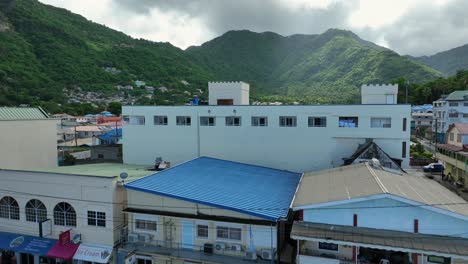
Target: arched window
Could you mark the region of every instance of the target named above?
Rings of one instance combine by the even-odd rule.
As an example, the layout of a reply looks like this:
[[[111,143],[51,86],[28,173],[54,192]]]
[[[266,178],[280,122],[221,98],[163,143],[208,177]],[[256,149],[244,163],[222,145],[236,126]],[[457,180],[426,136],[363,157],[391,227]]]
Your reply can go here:
[[[47,210],[45,206],[41,201],[36,199],[32,199],[26,204],[25,208],[26,216],[26,220],[30,222],[41,222],[47,219]]]
[[[19,212],[19,206],[17,202],[14,198],[8,196],[4,196],[0,201],[0,217],[2,218],[18,220],[20,219]]]
[[[55,225],[66,226],[76,226],[76,213],[73,207],[69,204],[65,202],[61,202],[56,205],[54,209],[54,223]]]

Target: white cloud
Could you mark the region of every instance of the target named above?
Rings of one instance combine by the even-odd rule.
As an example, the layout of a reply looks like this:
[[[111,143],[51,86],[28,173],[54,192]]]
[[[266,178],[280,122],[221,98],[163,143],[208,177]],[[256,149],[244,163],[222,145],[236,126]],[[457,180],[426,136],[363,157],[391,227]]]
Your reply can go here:
[[[45,3],[65,8],[82,15],[93,21],[124,32],[134,37],[163,42],[167,41],[178,47],[185,48],[191,45],[199,45],[229,30],[248,29],[259,32],[272,31],[285,35],[296,34],[318,34],[332,27],[352,30],[365,39],[390,48],[402,54],[422,55],[444,50],[468,43],[468,24],[465,12],[468,8],[468,1],[464,0],[313,0],[198,0],[138,0],[39,0]]]

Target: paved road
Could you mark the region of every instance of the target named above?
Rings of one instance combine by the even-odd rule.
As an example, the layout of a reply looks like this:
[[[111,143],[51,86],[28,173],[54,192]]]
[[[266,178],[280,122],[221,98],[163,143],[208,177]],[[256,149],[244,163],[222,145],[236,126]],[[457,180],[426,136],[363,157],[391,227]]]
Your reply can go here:
[[[431,152],[431,153],[435,153],[435,148],[433,144],[429,140],[423,139],[418,138],[419,141],[423,146],[425,150]]]

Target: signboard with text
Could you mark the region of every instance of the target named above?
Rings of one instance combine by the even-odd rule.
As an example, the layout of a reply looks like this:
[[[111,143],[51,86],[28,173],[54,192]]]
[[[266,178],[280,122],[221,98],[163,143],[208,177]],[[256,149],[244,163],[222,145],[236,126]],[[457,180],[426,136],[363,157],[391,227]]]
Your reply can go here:
[[[60,245],[64,245],[70,242],[70,238],[71,234],[70,235],[70,230],[68,230],[63,232],[59,235],[59,239]]]

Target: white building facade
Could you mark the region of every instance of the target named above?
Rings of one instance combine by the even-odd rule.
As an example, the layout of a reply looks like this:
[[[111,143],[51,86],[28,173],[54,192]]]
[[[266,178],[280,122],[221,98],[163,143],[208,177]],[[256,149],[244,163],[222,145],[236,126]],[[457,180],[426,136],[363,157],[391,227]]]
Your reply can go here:
[[[453,92],[447,96],[443,97],[438,100],[433,102],[433,110],[434,120],[432,130],[437,133],[437,143],[445,143],[445,134],[451,124],[457,123],[464,124],[468,123],[468,90],[461,90]]]
[[[392,104],[386,104],[387,98],[383,96],[377,97],[374,90],[372,96],[367,96],[368,86],[363,94],[368,104],[356,105],[303,105],[271,106],[234,105],[180,106],[124,106],[123,145],[124,163],[137,164],[153,164],[156,157],[161,157],[175,165],[201,156],[205,156],[294,171],[311,171],[343,165],[343,159],[352,155],[358,147],[368,139],[372,139],[387,153],[394,159],[400,159],[402,167],[407,167],[409,163],[410,105],[396,105],[396,97]],[[240,83],[237,88],[240,95],[244,83]],[[224,96],[214,98],[229,99]],[[388,92],[384,88],[383,95]]]

